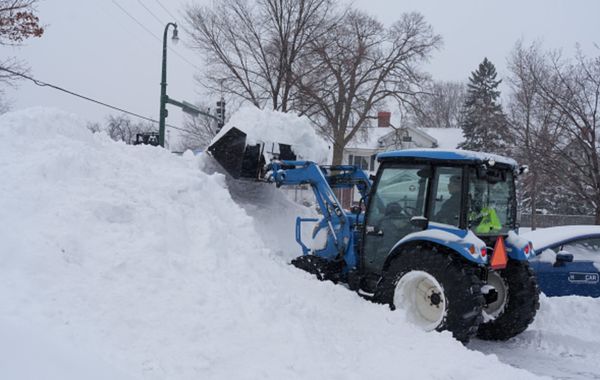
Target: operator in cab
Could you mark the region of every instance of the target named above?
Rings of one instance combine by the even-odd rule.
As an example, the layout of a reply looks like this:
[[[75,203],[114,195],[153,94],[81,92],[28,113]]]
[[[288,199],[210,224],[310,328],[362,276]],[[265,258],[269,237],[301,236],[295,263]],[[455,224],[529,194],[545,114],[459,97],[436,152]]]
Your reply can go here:
[[[461,187],[462,180],[461,176],[456,175],[450,177],[448,184],[448,191],[450,196],[442,205],[439,211],[434,215],[433,221],[453,225],[457,225],[460,213],[461,191],[462,185]]]

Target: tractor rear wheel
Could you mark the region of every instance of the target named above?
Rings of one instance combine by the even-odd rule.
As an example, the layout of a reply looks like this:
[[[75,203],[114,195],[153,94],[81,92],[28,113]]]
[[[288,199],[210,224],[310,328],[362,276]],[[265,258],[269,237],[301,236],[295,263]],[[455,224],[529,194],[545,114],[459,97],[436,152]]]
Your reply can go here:
[[[482,320],[481,314],[484,300],[481,290],[481,282],[477,273],[477,268],[452,253],[443,252],[435,247],[429,247],[425,248],[413,247],[401,253],[390,265],[381,282],[376,297],[380,302],[388,303],[392,309],[403,309],[406,313],[408,320],[427,331],[450,331],[457,340],[466,342],[475,335]]]
[[[523,332],[533,321],[539,307],[539,289],[533,272],[526,261],[509,260],[506,268],[498,272],[491,272],[488,276],[488,283],[496,288],[500,297],[495,303],[485,306],[483,310],[485,322],[480,325],[477,337],[486,340],[507,340]],[[498,301],[503,301],[497,305]]]

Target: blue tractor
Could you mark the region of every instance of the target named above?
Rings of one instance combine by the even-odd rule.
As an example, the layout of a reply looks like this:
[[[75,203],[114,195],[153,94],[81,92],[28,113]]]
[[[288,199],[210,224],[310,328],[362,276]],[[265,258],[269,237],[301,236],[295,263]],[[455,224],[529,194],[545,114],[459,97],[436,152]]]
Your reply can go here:
[[[539,305],[539,289],[527,259],[534,255],[531,243],[516,234],[516,212],[515,178],[520,172],[514,160],[499,156],[466,151],[447,151],[431,149],[394,151],[377,155],[380,165],[376,175],[370,178],[355,166],[321,166],[309,161],[298,161],[289,146],[269,147],[262,143],[245,147],[244,134],[234,130],[209,148],[209,152],[233,177],[256,179],[274,183],[278,186],[308,185],[312,188],[321,217],[317,219],[296,219],[296,239],[302,249],[302,255],[293,260],[292,264],[315,275],[320,279],[342,283],[365,298],[405,310],[408,319],[425,330],[450,330],[456,339],[465,342],[474,337],[490,340],[506,340],[524,331],[533,320]],[[336,189],[355,187],[361,195],[360,203],[345,211],[336,195]],[[311,240],[308,244],[301,239],[302,226],[309,221],[314,225]],[[266,150],[278,152],[267,160]]]

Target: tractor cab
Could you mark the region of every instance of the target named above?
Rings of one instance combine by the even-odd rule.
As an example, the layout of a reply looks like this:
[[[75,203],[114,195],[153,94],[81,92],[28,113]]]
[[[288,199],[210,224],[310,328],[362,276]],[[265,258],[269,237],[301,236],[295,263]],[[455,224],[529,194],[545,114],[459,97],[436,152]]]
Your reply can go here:
[[[505,158],[464,151],[416,150],[405,150],[378,155],[381,164],[373,185],[372,196],[367,208],[361,264],[364,272],[380,274],[394,247],[412,234],[425,230],[431,231],[429,237],[434,243],[439,230],[461,237],[469,232],[484,242],[486,247],[493,246],[499,236],[508,237],[509,232],[516,230],[516,201],[514,180],[516,165],[515,161]],[[475,256],[469,252],[466,259],[478,262],[482,254],[481,248]]]

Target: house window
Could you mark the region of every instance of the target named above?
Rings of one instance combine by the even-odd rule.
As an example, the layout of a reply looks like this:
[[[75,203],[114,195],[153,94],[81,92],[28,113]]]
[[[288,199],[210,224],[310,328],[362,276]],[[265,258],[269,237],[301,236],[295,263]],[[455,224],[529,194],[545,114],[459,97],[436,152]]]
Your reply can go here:
[[[368,156],[364,156],[348,155],[348,164],[356,166],[361,169],[367,171],[375,171],[375,161],[376,155]]]
[[[354,156],[354,159],[352,164],[363,170],[369,170],[369,157],[363,156]]]

